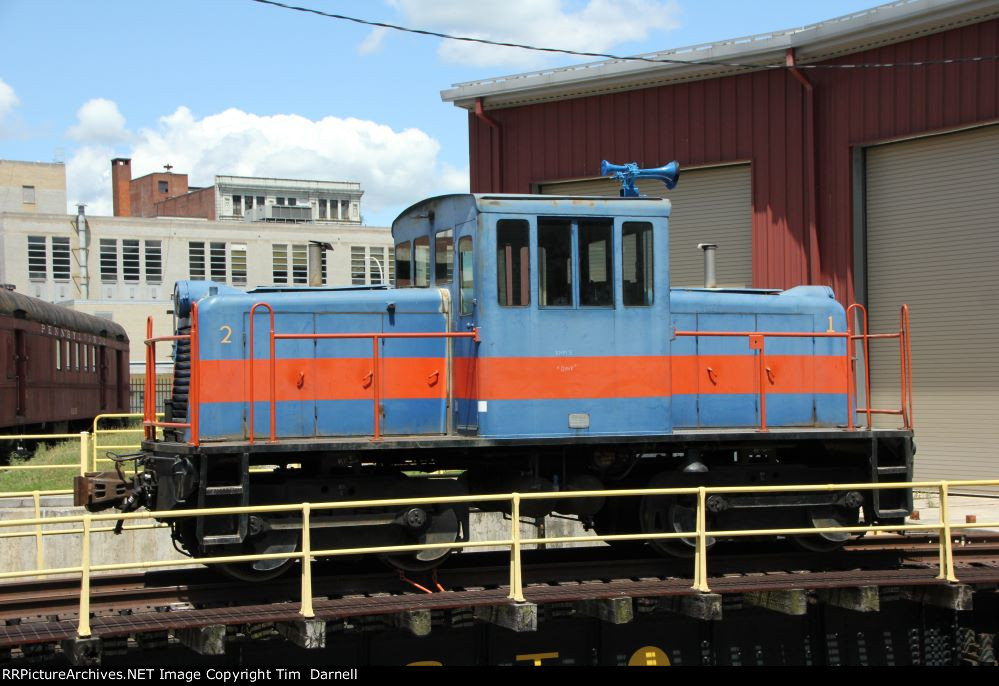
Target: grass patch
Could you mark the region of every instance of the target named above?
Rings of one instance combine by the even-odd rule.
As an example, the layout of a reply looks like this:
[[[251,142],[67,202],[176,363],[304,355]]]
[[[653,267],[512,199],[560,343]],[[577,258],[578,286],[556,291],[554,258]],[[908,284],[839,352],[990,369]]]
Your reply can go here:
[[[79,440],[71,440],[50,445],[42,445],[37,448],[33,457],[27,459],[11,458],[10,466],[27,465],[37,466],[48,465],[74,465],[76,469],[67,468],[36,470],[0,470],[0,491],[6,492],[17,491],[52,490],[71,489],[73,477],[79,474],[80,454]]]

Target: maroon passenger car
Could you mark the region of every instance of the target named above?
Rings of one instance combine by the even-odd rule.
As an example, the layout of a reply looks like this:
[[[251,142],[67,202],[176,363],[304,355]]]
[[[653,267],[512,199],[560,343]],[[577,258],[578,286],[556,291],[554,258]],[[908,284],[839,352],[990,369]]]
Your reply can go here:
[[[94,416],[103,413],[120,413],[129,411],[129,340],[122,326],[112,321],[78,312],[28,296],[0,288],[0,433],[57,433],[88,428]]]

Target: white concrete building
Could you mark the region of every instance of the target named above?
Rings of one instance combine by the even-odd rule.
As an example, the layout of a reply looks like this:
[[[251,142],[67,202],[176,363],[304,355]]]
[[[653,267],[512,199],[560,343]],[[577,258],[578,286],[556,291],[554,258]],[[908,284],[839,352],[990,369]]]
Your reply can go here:
[[[218,221],[179,217],[77,216],[64,214],[65,193],[63,181],[61,207],[50,212],[0,211],[0,283],[14,284],[16,291],[120,322],[130,334],[132,373],[143,372],[146,317],[153,315],[155,333],[165,335],[172,329],[171,297],[175,280],[204,279],[244,289],[260,286],[307,286],[309,269],[308,242],[317,240],[332,247],[322,252],[323,284],[332,287],[390,284],[394,282],[394,250],[389,228],[365,227],[356,222]],[[169,365],[169,345],[158,346],[157,364]],[[20,201],[21,187],[15,187]]]

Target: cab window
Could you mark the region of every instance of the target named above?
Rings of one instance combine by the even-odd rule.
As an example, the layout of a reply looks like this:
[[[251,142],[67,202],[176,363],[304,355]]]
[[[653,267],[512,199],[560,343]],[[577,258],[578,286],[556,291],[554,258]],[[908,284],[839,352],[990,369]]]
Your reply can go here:
[[[460,238],[458,247],[460,296],[460,310],[462,315],[472,314],[474,302],[474,286],[472,238],[468,236]]]
[[[592,307],[613,307],[612,248],[612,236],[613,222],[609,219],[585,220],[580,219],[578,223],[579,266],[580,271],[579,286],[579,302],[581,306]]]
[[[430,280],[430,238],[425,236],[417,238],[414,242],[414,263],[413,261],[414,272],[413,285],[417,287],[425,287],[429,286]]]
[[[525,220],[500,220],[497,224],[497,281],[498,303],[502,306],[528,306],[530,302],[530,267],[529,244],[529,223]]]
[[[573,269],[572,246],[572,220],[553,218],[539,218],[538,223],[539,299],[541,307],[569,307],[573,306],[572,293],[572,275]]]
[[[652,306],[654,299],[653,233],[651,222],[624,222],[622,230],[622,287],[623,305],[628,306]]]
[[[453,236],[453,229],[447,229],[436,234],[435,241],[435,283],[439,285],[450,284],[453,277],[453,263],[454,259]]]
[[[396,264],[396,284],[398,288],[410,287],[412,282],[411,271],[411,264],[412,260],[411,251],[411,244],[407,241],[396,246],[395,254]]]

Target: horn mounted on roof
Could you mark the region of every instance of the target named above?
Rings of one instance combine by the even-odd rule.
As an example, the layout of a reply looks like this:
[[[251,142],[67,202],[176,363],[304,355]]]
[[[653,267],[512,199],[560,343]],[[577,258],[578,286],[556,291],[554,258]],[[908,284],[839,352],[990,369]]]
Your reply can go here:
[[[656,179],[662,181],[668,190],[673,190],[679,178],[679,165],[675,160],[661,167],[652,169],[640,169],[635,162],[622,165],[612,164],[605,160],[601,164],[601,176],[611,176],[621,183],[620,197],[641,197],[635,185],[635,181],[639,179]]]

